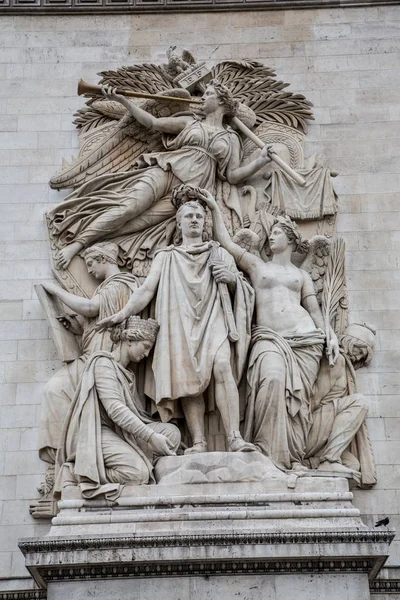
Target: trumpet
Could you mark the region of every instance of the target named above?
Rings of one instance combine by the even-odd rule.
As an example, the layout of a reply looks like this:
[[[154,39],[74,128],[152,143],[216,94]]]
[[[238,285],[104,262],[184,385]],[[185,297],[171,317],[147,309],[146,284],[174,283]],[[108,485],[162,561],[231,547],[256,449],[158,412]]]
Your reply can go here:
[[[148,99],[164,101],[171,101],[192,104],[202,104],[201,100],[197,100],[157,94],[153,94],[138,92],[136,92],[118,87],[114,88],[116,93],[127,97],[134,98]],[[102,90],[100,86],[92,85],[80,79],[78,83],[78,87],[77,92],[79,96],[92,97],[98,95],[102,95]]]
[[[164,95],[136,92],[118,87],[116,87],[115,92],[126,97],[147,99],[202,105],[202,100],[189,99]],[[306,183],[305,179],[284,161],[271,149],[268,152],[269,157],[299,185],[303,188]],[[246,136],[253,141],[258,148],[263,148],[266,144],[257,136],[237,117],[233,117],[231,122]],[[100,86],[92,85],[80,79],[78,83],[78,95],[88,97],[92,97],[98,95],[102,95],[102,90]]]

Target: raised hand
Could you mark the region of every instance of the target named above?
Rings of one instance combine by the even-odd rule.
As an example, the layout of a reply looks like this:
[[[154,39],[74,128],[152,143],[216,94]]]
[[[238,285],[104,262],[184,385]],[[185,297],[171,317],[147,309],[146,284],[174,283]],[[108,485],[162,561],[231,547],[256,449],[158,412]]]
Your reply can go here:
[[[217,208],[217,204],[215,199],[211,193],[204,189],[198,188],[197,189],[199,199],[203,201],[208,207],[211,211]]]
[[[125,96],[122,95],[117,93],[117,88],[114,87],[110,85],[106,85],[104,86],[100,86],[103,94],[106,98],[110,100],[115,101],[122,103],[124,103],[126,100]]]
[[[265,163],[266,164],[272,161],[272,159],[270,155],[270,152],[273,152],[273,145],[269,144],[266,144],[262,149],[260,155],[260,157],[262,157]]]

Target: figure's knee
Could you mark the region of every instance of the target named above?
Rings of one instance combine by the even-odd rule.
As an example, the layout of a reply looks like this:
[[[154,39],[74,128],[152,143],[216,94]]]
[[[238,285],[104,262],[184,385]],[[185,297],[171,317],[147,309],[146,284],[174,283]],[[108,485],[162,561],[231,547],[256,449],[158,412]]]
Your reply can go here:
[[[109,482],[113,483],[126,484],[130,483],[135,484],[146,484],[149,480],[149,472],[146,465],[142,459],[138,460],[139,457],[135,457],[136,459],[134,464],[127,461],[123,463],[114,465],[110,468],[106,468],[106,477]]]
[[[359,393],[355,393],[348,397],[351,403],[349,408],[358,408],[358,409],[366,414],[368,413],[368,407],[365,401],[365,397],[361,394]]]
[[[217,383],[221,383],[227,380],[227,378],[232,377],[232,370],[230,361],[230,357],[225,355],[221,355],[216,357],[214,361],[213,371],[214,377]]]

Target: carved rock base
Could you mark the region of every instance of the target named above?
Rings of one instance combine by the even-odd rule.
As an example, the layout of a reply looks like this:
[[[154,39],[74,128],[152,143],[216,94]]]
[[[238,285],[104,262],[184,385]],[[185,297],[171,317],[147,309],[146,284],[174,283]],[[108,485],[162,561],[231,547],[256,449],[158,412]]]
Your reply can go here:
[[[104,500],[84,500],[76,493],[61,501],[49,535],[44,538],[21,540],[20,547],[26,557],[26,565],[39,585],[48,587],[48,600],[70,598],[78,600],[94,596],[99,600],[147,600],[158,596],[167,600],[226,600],[237,597],[249,600],[316,600],[323,596],[325,600],[366,600],[370,598],[368,578],[376,575],[386,558],[393,533],[368,529],[361,521],[358,510],[352,505],[347,479],[340,477],[293,476],[278,472],[266,461],[259,465],[259,479],[249,474],[250,481],[223,481],[223,463],[237,464],[237,477],[245,477],[240,465],[248,460],[246,456],[211,453],[178,458],[188,467],[185,475],[174,456],[166,458],[157,465],[158,485],[127,486],[122,496],[112,504]],[[218,475],[219,483],[186,483],[196,472],[209,479]],[[267,469],[271,477],[264,476]]]

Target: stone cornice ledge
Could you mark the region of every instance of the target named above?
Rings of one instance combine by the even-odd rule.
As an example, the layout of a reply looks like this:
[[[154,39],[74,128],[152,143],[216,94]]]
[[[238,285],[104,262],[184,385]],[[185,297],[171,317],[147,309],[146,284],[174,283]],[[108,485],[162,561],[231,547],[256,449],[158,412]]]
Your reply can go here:
[[[400,4],[400,0],[0,0],[0,15],[36,15],[99,14],[134,13],[187,12],[228,11],[253,10],[271,10],[325,8],[337,8],[394,5]]]
[[[224,534],[162,536],[158,535],[150,536],[106,536],[86,537],[82,536],[78,538],[67,537],[63,538],[53,537],[34,539],[20,539],[18,545],[24,555],[34,553],[68,551],[90,549],[154,547],[188,547],[209,545],[220,546],[264,544],[310,544],[377,543],[383,543],[390,544],[395,536],[395,532],[391,530],[383,531],[362,531],[353,531],[311,532],[277,533],[273,532],[253,534],[252,533]]]
[[[48,582],[54,581],[141,577],[158,577],[235,574],[271,574],[349,572],[367,573],[372,580],[376,576],[388,556],[388,547],[394,536],[394,531],[355,530],[337,531],[301,532],[224,533],[192,535],[173,533],[168,536],[156,534],[152,536],[134,535],[107,535],[72,537],[51,537],[19,540],[19,546],[26,558],[26,566],[40,587],[45,587]]]

